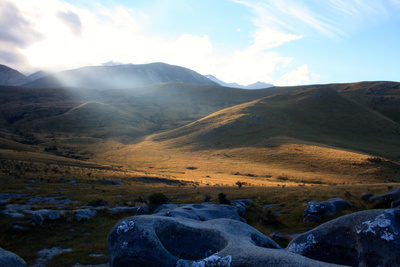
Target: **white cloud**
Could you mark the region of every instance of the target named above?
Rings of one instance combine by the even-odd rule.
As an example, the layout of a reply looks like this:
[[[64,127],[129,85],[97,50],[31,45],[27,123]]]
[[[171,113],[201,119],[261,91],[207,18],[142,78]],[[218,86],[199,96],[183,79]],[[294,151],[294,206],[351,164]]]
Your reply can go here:
[[[307,64],[305,64],[290,72],[283,75],[282,80],[278,85],[283,85],[281,86],[288,85],[292,85],[307,84],[312,80],[318,77],[317,76],[317,75],[312,72],[309,68]]]

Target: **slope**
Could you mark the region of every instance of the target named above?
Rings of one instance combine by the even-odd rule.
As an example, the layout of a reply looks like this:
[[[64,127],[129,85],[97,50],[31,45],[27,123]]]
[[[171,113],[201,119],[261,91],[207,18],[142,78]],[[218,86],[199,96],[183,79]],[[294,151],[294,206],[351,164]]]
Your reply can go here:
[[[13,69],[7,66],[0,64],[0,85],[20,85],[26,83],[30,81],[30,79],[16,70]]]
[[[127,113],[119,109],[113,107],[109,105],[93,101],[79,105],[60,115],[47,118],[25,124],[32,129],[39,128],[53,133],[54,138],[60,139],[68,137],[91,137],[105,139],[124,136],[128,136],[132,138],[149,134],[148,129],[155,126],[144,119],[137,113]]]
[[[320,89],[305,89],[250,102],[220,111],[188,125],[172,131],[157,135],[152,139],[156,141],[174,140],[171,144],[175,146],[180,146],[184,145],[202,149],[214,148],[223,149],[230,148],[275,146],[279,137],[290,137],[293,143],[293,139],[327,145],[385,157],[396,158],[400,157],[400,125],[379,113],[358,104],[341,96],[334,90],[327,88]]]
[[[78,87],[93,89],[112,89],[137,87],[166,82],[179,82],[193,84],[216,84],[205,77],[189,69],[163,63],[150,63],[152,64],[135,65],[131,64],[110,66],[92,66],[69,70],[46,76],[26,84],[23,86],[34,88]]]

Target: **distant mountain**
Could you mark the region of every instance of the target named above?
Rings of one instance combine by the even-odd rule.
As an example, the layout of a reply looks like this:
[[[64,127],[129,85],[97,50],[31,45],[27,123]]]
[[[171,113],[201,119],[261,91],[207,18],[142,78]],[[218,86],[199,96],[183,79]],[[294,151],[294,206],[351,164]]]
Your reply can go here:
[[[271,87],[275,86],[272,84],[266,83],[258,81],[258,82],[248,85],[241,85],[237,83],[227,83],[219,79],[212,75],[207,75],[204,77],[206,77],[212,81],[222,86],[229,87],[244,89],[262,89]]]
[[[132,64],[105,66],[89,66],[65,71],[49,75],[26,84],[23,86],[34,88],[76,87],[105,90],[106,89],[115,89],[139,87],[144,86],[161,83],[172,82],[176,82],[192,84],[203,84],[216,85],[216,83],[190,69],[163,63],[152,63],[148,64],[136,65]]]
[[[32,74],[27,77],[30,80],[28,81],[33,81],[48,75],[50,74],[44,71],[38,71]]]
[[[0,85],[21,85],[30,81],[29,78],[22,74],[16,70],[4,65],[0,65]]]

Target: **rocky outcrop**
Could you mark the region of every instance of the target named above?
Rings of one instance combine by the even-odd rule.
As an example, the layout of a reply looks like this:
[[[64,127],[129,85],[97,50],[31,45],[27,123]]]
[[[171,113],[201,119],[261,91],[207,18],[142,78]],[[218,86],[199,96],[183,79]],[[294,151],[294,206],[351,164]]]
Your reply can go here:
[[[293,239],[288,246],[288,250],[305,256],[313,259],[332,263],[349,265],[354,266],[400,266],[400,209],[389,209],[387,210],[370,210],[358,212],[338,218],[323,224],[316,228],[308,232],[302,234]]]
[[[21,267],[26,267],[27,265],[25,261],[22,258],[15,254],[9,251],[3,250],[5,249],[0,248],[0,266],[4,266]]]
[[[250,226],[240,221],[229,219],[217,219],[202,221],[179,217],[172,217],[153,215],[141,215],[127,218],[115,225],[109,235],[107,244],[110,266],[273,266],[326,266],[323,263],[311,260],[282,249],[272,240]]]
[[[306,208],[303,213],[304,221],[305,222],[311,223],[318,222],[321,218],[332,214],[336,214],[339,210],[346,208],[352,205],[352,204],[339,198],[333,198],[322,202],[320,202],[313,200],[309,202]]]
[[[142,215],[125,218],[115,225],[108,236],[107,245],[110,266],[327,266],[327,264],[301,256],[283,249],[274,241],[252,227],[243,222],[239,215],[240,208],[236,207],[237,203],[232,205],[222,205],[207,203],[201,204],[191,204],[180,206],[168,204],[159,206],[153,215]]]

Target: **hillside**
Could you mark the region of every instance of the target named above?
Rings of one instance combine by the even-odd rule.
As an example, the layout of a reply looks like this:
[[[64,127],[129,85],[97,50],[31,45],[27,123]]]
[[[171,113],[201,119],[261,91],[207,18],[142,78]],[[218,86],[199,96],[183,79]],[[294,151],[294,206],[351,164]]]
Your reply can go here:
[[[21,85],[26,83],[30,81],[30,79],[21,73],[16,70],[4,65],[0,65],[0,85]]]
[[[125,142],[130,142],[141,136],[147,135],[163,130],[170,130],[192,122],[222,109],[240,104],[276,93],[273,89],[250,91],[223,87],[215,85],[200,85],[177,83],[164,83],[150,86],[120,90],[98,90],[74,88],[31,88],[7,86],[0,86],[0,123],[3,131],[14,132],[20,141],[31,143],[46,142],[55,138],[78,137],[94,137],[100,139],[111,138]]]
[[[69,87],[77,87],[101,90],[138,87],[167,82],[178,82],[192,84],[202,84],[217,85],[214,82],[192,70],[178,66],[170,65],[163,63],[153,63],[149,64],[137,65],[132,64],[109,66],[90,66],[64,71],[46,76],[23,85],[32,88],[46,88]]]
[[[400,125],[379,113],[350,100],[342,96],[332,89],[326,88],[316,89],[303,89],[285,94],[270,97],[243,104],[220,111],[176,130],[156,135],[152,140],[173,140],[180,146],[185,145],[200,148],[216,148],[221,149],[245,147],[255,147],[276,146],[277,137],[288,137],[292,140],[304,141],[362,152],[385,157],[400,158]]]

